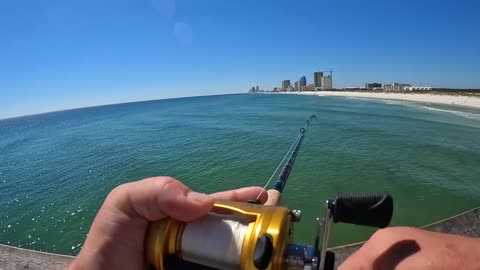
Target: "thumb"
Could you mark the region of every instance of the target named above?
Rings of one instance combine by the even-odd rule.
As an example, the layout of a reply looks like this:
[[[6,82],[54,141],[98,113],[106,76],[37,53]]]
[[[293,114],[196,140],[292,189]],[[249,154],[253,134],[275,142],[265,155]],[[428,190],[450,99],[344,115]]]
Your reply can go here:
[[[84,245],[72,268],[81,269],[143,269],[144,259],[144,238],[148,222],[159,220],[168,216],[181,221],[190,221],[206,214],[213,207],[214,199],[208,195],[194,192],[180,182],[170,177],[156,177],[121,185],[114,189],[107,197],[94,220]]]
[[[122,185],[115,189],[110,195],[106,202],[114,208],[132,218],[142,218],[152,222],[167,217],[171,217],[177,220],[184,221],[190,221],[205,215],[210,211],[213,206],[214,200],[211,196],[201,193],[194,192],[189,188],[176,179],[169,177],[155,177]]]

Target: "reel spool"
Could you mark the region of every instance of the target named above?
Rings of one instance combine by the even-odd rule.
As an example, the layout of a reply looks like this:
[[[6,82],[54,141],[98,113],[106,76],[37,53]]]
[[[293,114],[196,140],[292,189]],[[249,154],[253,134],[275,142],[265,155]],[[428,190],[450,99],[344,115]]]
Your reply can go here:
[[[219,269],[266,269],[270,265],[270,269],[279,269],[284,261],[280,260],[285,251],[288,243],[292,241],[292,233],[293,222],[291,213],[286,207],[266,206],[255,204],[226,201],[216,201],[213,210],[206,217],[190,223],[184,223],[169,219],[151,224],[148,231],[146,241],[147,258],[148,262],[160,270],[164,269],[165,259],[170,255],[175,255],[184,260]]]
[[[326,200],[326,216],[322,219],[317,219],[315,238],[315,244],[308,246],[293,243],[293,223],[300,220],[301,212],[284,207],[225,201],[216,201],[212,210],[206,217],[189,223],[179,222],[172,219],[168,219],[151,223],[146,235],[145,247],[147,262],[158,270],[171,269],[269,269],[273,270],[288,269],[333,269],[334,261],[334,253],[327,251],[331,222],[340,222],[378,227],[387,227],[393,214],[393,201],[390,195],[382,193],[354,194],[339,194],[335,200]]]

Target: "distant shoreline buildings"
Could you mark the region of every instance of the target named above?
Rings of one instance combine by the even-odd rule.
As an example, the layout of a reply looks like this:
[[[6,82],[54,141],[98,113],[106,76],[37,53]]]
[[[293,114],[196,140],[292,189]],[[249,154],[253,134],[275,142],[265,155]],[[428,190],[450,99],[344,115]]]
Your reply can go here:
[[[411,84],[401,83],[382,84],[377,82],[365,83],[364,87],[349,87],[337,89],[333,87],[333,73],[331,69],[327,71],[330,75],[324,76],[324,71],[317,71],[313,73],[313,84],[307,84],[307,80],[306,76],[302,76],[296,81],[292,85],[289,79],[282,80],[280,87],[274,87],[271,91],[261,90],[258,86],[252,87],[249,91],[249,93],[262,92],[292,92],[315,91],[341,90],[348,91],[362,90],[375,91],[395,92],[412,91],[426,91],[435,90],[429,86],[412,86]]]
[[[324,76],[324,71],[320,71],[314,72],[313,77],[314,84],[307,84],[307,80],[306,76],[302,76],[292,85],[290,79],[283,80],[281,83],[281,87],[275,87],[270,91],[260,90],[258,86],[252,87],[249,91],[250,93],[261,92],[285,92],[314,91],[318,91],[333,90],[333,82],[332,71],[333,70],[329,69],[330,75]]]
[[[383,87],[381,83],[366,83],[364,88],[359,90],[364,90],[385,91],[389,92],[394,91],[413,91],[424,90],[424,91],[428,90],[432,90],[434,88],[427,86],[413,86],[409,84],[400,83],[384,84]]]

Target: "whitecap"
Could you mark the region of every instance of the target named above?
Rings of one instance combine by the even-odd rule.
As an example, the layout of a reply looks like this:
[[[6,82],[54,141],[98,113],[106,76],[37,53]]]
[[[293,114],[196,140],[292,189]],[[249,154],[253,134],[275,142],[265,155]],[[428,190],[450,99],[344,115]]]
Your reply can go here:
[[[420,106],[421,108],[433,111],[455,114],[455,115],[470,119],[480,120],[480,113],[474,113],[461,111],[444,109],[437,108],[425,106]]]

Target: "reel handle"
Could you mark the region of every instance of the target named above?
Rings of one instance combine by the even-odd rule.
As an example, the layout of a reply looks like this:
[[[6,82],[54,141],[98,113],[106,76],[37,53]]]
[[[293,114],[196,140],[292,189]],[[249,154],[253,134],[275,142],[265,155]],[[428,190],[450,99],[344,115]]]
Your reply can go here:
[[[393,199],[389,194],[385,193],[338,193],[335,201],[335,205],[333,213],[333,221],[353,224],[369,226],[373,227],[384,228],[388,226],[391,220],[393,213]]]

